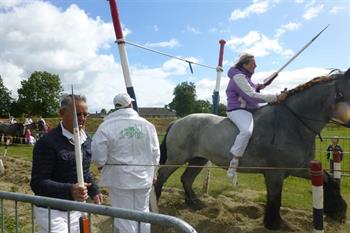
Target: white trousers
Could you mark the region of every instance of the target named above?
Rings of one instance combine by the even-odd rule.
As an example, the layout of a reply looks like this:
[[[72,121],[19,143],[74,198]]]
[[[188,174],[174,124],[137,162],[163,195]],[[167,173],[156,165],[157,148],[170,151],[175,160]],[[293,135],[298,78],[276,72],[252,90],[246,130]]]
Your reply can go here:
[[[51,209],[51,224],[50,229],[51,227],[51,233],[68,233],[68,213],[67,211],[63,211],[55,210]],[[35,205],[34,209],[35,217],[37,223],[39,227],[39,233],[48,233],[49,231],[48,226],[49,228],[48,219],[48,209],[46,208],[36,207]],[[79,223],[79,219],[81,215],[81,212],[75,211],[71,211],[70,214],[70,232],[73,233],[80,233]]]
[[[130,189],[132,190],[113,188],[115,187],[110,187],[110,196],[113,207],[123,208],[136,210],[145,212],[149,212],[149,197],[151,188],[141,189]],[[122,219],[115,219],[115,223],[118,228],[120,233],[138,233],[138,222]],[[140,233],[150,233],[150,223],[140,223]]]
[[[239,132],[233,145],[230,150],[230,151],[234,156],[238,157],[242,157],[245,151],[248,144],[250,138],[253,132],[254,122],[252,113],[248,112],[249,111],[238,109],[240,110],[236,110],[229,112],[227,112],[227,115],[231,120],[238,128],[240,132]]]

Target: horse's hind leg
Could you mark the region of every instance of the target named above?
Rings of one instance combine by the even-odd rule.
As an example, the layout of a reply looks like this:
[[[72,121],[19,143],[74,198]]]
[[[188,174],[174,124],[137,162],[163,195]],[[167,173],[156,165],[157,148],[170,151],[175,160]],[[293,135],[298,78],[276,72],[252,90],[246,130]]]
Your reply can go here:
[[[185,198],[186,204],[192,208],[197,210],[202,208],[206,206],[197,198],[197,197],[195,193],[192,188],[193,183],[195,179],[198,175],[202,169],[202,167],[191,167],[187,167],[185,171],[181,177],[181,179],[185,192]],[[188,166],[202,166],[206,164],[208,160],[203,158],[197,157],[192,159],[188,162]]]
[[[161,194],[162,188],[164,184],[167,180],[170,175],[176,170],[180,167],[176,166],[164,166],[159,169],[158,172],[157,180],[154,186],[155,186],[155,190],[157,198],[157,200],[159,199]]]

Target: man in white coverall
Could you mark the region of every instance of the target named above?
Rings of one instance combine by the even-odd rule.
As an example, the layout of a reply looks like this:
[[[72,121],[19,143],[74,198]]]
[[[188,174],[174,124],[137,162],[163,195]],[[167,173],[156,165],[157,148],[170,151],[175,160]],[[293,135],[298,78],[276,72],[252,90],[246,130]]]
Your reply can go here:
[[[111,113],[104,118],[104,122],[98,128],[93,138],[92,147],[92,161],[102,170],[100,186],[108,188],[113,207],[132,209],[145,212],[149,212],[149,197],[152,185],[155,178],[155,169],[159,162],[160,155],[158,138],[154,125],[138,115],[138,114],[132,107],[132,103],[133,99],[126,93],[116,95],[113,101],[116,111]],[[116,219],[115,222],[121,233],[129,233],[138,232],[138,222],[121,219]],[[141,223],[140,233],[150,233],[150,224]],[[144,165],[155,165],[153,166],[142,166]]]

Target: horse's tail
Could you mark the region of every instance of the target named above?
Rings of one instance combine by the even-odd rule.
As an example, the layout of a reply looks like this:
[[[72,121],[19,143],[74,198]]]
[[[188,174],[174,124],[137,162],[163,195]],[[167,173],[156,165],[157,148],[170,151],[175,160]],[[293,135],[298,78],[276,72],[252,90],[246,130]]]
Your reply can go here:
[[[170,129],[174,123],[170,123],[170,124],[167,129],[166,132],[166,133],[160,146],[160,154],[161,152],[160,158],[160,162],[158,162],[162,165],[166,163],[167,159],[167,153],[166,140],[168,133]]]

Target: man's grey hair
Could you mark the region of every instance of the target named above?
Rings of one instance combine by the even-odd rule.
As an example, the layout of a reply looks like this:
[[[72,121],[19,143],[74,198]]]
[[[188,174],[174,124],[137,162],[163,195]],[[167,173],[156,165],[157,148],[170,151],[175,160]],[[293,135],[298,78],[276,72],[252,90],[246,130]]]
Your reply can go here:
[[[72,94],[63,94],[61,98],[60,104],[60,108],[64,108],[63,109],[67,108],[73,99],[71,98],[74,97],[74,99],[77,103],[77,101],[82,101],[86,103],[87,101],[86,97],[83,95],[77,95],[75,94],[72,96]]]

